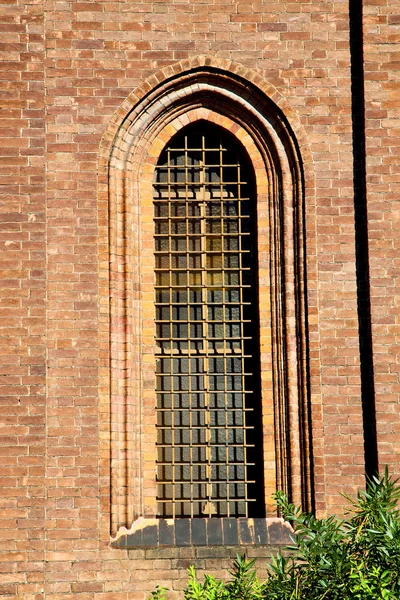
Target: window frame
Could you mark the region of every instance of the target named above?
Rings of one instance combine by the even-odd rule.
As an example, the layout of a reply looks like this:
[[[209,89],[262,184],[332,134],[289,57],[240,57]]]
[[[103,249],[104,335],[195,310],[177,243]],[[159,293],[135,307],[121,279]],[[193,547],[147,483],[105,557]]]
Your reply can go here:
[[[153,241],[154,229],[153,220],[149,218],[153,213],[153,178],[157,160],[151,160],[152,167],[146,182],[142,180],[140,197],[142,220],[140,227],[143,239],[150,242],[142,245],[140,270],[143,282],[141,290],[143,327],[142,344],[146,351],[142,356],[142,366],[149,365],[149,369],[143,375],[146,379],[146,401],[145,412],[146,429],[144,454],[149,457],[148,466],[145,465],[144,476],[146,483],[146,488],[143,493],[143,514],[154,519],[156,515],[156,492],[155,469],[156,459],[155,388],[155,330],[154,279],[155,265]],[[268,268],[260,268],[258,284],[259,288],[259,307],[260,357],[263,453],[263,471],[265,508],[267,514],[273,516],[275,504],[271,497],[278,485],[276,475],[276,444],[274,424],[274,400],[272,391],[272,345],[271,282]],[[259,265],[267,265],[270,257],[270,233],[267,219],[264,228],[259,230],[258,247]],[[257,215],[269,213],[269,196],[257,191]],[[165,145],[161,146],[162,134],[158,135],[148,154],[157,159]],[[235,135],[236,139],[250,157],[254,165],[254,160],[243,142],[246,130],[238,129]],[[269,184],[255,170],[255,186],[258,191]],[[229,131],[225,116],[225,128],[222,124],[222,117],[215,112],[213,122]],[[178,131],[186,125],[179,120],[174,123],[174,131]],[[195,121],[193,112],[189,110],[190,122]],[[236,129],[233,120],[230,128]],[[253,156],[256,148],[252,148]],[[256,224],[260,224],[258,216]]]
[[[157,513],[176,517],[195,518],[215,517],[221,512],[226,517],[251,515],[260,517],[265,515],[261,421],[262,409],[260,358],[257,210],[257,195],[253,168],[242,144],[221,127],[201,119],[184,128],[173,137],[161,153],[155,169],[154,196],[156,346],[157,451]],[[191,274],[197,277],[192,292],[201,298],[200,312],[195,314],[195,327],[201,327],[202,341],[191,342],[194,333],[182,335],[191,325],[186,323],[177,327],[178,340],[172,341],[173,281],[183,275],[183,265],[171,262],[177,253],[170,246],[174,239],[185,245],[178,255],[186,265],[184,294],[189,292]],[[226,314],[230,309],[226,304],[226,294],[236,296],[237,322],[239,340],[233,340]],[[221,299],[209,276],[219,277],[213,263],[209,272],[207,262],[216,258],[221,258]],[[226,280],[225,261],[237,257],[237,265],[228,273],[237,277],[237,288],[231,289]],[[209,323],[210,303],[221,302],[221,323],[217,325]],[[197,233],[182,233],[171,237],[171,228],[174,223],[197,226]],[[187,450],[181,458],[182,465],[176,466],[174,455],[182,452],[175,445],[175,438],[188,440]],[[226,336],[217,341],[209,342],[210,329],[221,327]],[[181,399],[191,407],[195,396],[193,417],[199,421],[193,428]],[[159,306],[156,295],[162,287],[171,304]],[[180,153],[184,158],[183,166],[174,163],[177,141],[181,141]],[[187,299],[185,304],[178,300],[181,311],[187,311],[194,300],[197,312],[199,299]],[[193,359],[204,374],[199,379],[190,375]],[[175,411],[174,381],[184,392],[178,392],[178,407]],[[233,360],[240,375],[226,374]],[[215,182],[205,176],[217,168]],[[201,157],[197,166],[186,161],[193,157]],[[213,240],[222,242],[220,254],[216,254],[216,247]],[[228,425],[229,415],[233,423],[240,419],[232,430]],[[184,372],[179,368],[182,361],[189,363]],[[195,256],[198,262],[190,267],[188,261]],[[228,470],[235,471],[235,481],[231,480]],[[232,251],[229,246],[236,241],[238,250]],[[201,139],[201,146],[194,148],[196,138]],[[201,480],[195,474],[199,469],[204,474]],[[207,164],[211,147],[213,162]],[[230,438],[229,445],[217,437]],[[168,249],[159,247],[168,240]],[[179,215],[171,210],[179,205]],[[252,279],[241,281],[245,273]],[[225,156],[229,156],[231,165],[227,166]],[[196,454],[203,451],[204,456],[201,460]],[[191,387],[198,381],[200,389]],[[230,397],[234,404],[229,406],[227,401]],[[232,458],[237,465],[229,467]],[[227,214],[222,206],[230,206]],[[224,407],[221,421],[221,400]],[[193,434],[200,437],[192,442]],[[217,458],[222,449],[224,457]],[[204,385],[210,379],[211,387]],[[218,360],[219,370],[213,363]],[[216,237],[219,228],[221,237]]]
[[[277,92],[256,73],[247,70],[245,79],[240,66],[221,60],[216,67],[208,59],[202,58],[173,70],[166,69],[130,97],[105,136],[100,172],[99,205],[106,207],[104,221],[100,221],[100,256],[107,261],[101,284],[104,360],[100,378],[102,411],[110,417],[104,422],[104,453],[109,448],[111,473],[109,502],[111,529],[113,535],[154,516],[155,453],[151,441],[154,437],[154,356],[151,349],[154,338],[154,308],[146,302],[144,289],[154,281],[154,272],[150,267],[152,236],[149,241],[145,224],[152,221],[152,178],[157,158],[166,143],[180,128],[197,119],[207,119],[227,129],[243,144],[251,159],[257,177],[259,229],[265,258],[260,263],[260,282],[265,281],[266,293],[260,295],[260,303],[270,315],[272,352],[261,349],[262,372],[271,401],[270,408],[263,413],[263,430],[272,442],[269,447],[264,446],[264,463],[275,475],[265,479],[266,501],[273,507],[270,495],[278,488],[287,490],[293,500],[308,508],[312,505],[312,496],[307,334],[305,283],[304,214],[304,185],[306,180],[296,137],[301,136],[301,128],[296,125],[296,136],[280,109],[268,96],[284,105]],[[303,135],[303,151],[307,150],[306,139]]]

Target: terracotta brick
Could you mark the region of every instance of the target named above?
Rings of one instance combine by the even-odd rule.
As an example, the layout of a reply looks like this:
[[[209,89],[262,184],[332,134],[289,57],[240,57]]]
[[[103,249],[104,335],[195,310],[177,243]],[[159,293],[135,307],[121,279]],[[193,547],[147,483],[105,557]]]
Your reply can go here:
[[[128,112],[164,82],[204,63],[251,81],[281,109],[298,142],[306,188],[316,193],[307,196],[304,208],[307,279],[307,314],[315,505],[319,515],[343,510],[342,492],[353,493],[364,484],[364,443],[362,419],[357,289],[351,77],[349,3],[293,2],[155,2],[32,2],[11,0],[1,8],[0,214],[0,345],[1,483],[0,530],[3,579],[0,595],[24,599],[79,600],[145,600],[155,583],[166,582],[175,600],[184,586],[184,571],[190,562],[220,574],[219,559],[227,549],[178,548],[125,550],[110,549],[110,443],[121,453],[114,457],[122,513],[127,514],[143,489],[147,495],[146,515],[154,513],[154,415],[152,225],[151,192],[141,215],[146,236],[130,255],[129,280],[123,275],[124,238],[110,239],[115,223],[120,226],[128,212],[119,199],[108,207],[109,155],[119,128]],[[388,0],[364,1],[365,126],[368,239],[374,377],[379,464],[399,476],[399,323],[398,207],[399,151],[397,16]],[[110,370],[109,251],[113,254],[112,285],[116,300],[112,317],[111,345],[130,333],[124,321],[124,288],[132,282],[140,258],[151,267],[144,271],[139,289],[129,289],[132,313],[136,320],[139,300],[145,297],[141,322],[132,332],[138,337],[140,326],[144,344],[133,346],[127,373],[124,352],[113,355],[112,370],[116,383],[115,402],[110,405]],[[126,452],[125,417],[141,399],[145,416],[142,476],[136,463],[127,477],[121,465]],[[259,181],[261,296],[267,303],[270,261],[268,181]],[[264,163],[259,151],[226,111],[220,116],[207,107],[181,117],[180,126],[201,116],[225,126],[245,144],[259,174]],[[160,131],[158,141],[146,163],[147,140],[134,159],[144,164],[141,182],[148,191],[157,156],[179,125]],[[263,338],[262,359],[264,392],[272,400],[270,303],[262,316]],[[273,470],[273,414],[266,401],[264,450]],[[139,415],[131,412],[130,431],[138,431]],[[113,147],[121,162],[128,147]],[[115,432],[109,429],[111,405],[115,415]],[[268,555],[268,549],[250,548],[254,555]],[[131,356],[142,356],[142,373]],[[275,475],[265,476],[271,490]],[[134,390],[124,394],[127,380]],[[291,453],[300,456],[294,442]]]

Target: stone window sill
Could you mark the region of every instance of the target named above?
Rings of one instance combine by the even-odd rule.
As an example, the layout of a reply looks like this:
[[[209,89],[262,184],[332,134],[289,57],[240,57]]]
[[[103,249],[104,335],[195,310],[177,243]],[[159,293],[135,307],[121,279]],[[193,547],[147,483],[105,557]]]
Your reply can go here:
[[[122,528],[115,539],[111,539],[111,547],[121,549],[171,547],[206,546],[247,546],[268,545],[275,546],[292,544],[293,538],[293,530],[289,523],[280,518],[211,518],[199,519],[140,519],[133,524],[131,529]]]

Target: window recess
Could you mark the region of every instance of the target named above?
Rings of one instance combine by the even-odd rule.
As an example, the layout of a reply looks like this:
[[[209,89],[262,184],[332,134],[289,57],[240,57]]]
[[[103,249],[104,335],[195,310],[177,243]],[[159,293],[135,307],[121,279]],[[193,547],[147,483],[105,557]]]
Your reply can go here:
[[[243,148],[218,126],[203,124],[189,126],[175,136],[161,154],[156,170],[154,185],[155,252],[156,268],[155,300],[156,308],[157,488],[157,514],[159,518],[264,516],[263,477],[261,438],[260,364],[258,311],[256,209],[254,174]]]

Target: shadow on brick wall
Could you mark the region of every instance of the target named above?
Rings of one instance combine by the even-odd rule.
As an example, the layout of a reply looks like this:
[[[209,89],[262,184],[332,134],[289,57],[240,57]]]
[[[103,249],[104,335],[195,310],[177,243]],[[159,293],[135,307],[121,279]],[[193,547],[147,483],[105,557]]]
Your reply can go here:
[[[368,233],[368,220],[366,186],[366,146],[365,123],[364,72],[362,9],[362,0],[349,0],[350,33],[352,114],[353,132],[353,172],[354,194],[357,295],[359,331],[361,383],[364,438],[365,472],[369,478],[378,472],[377,434],[376,425],[374,375],[371,316]]]

